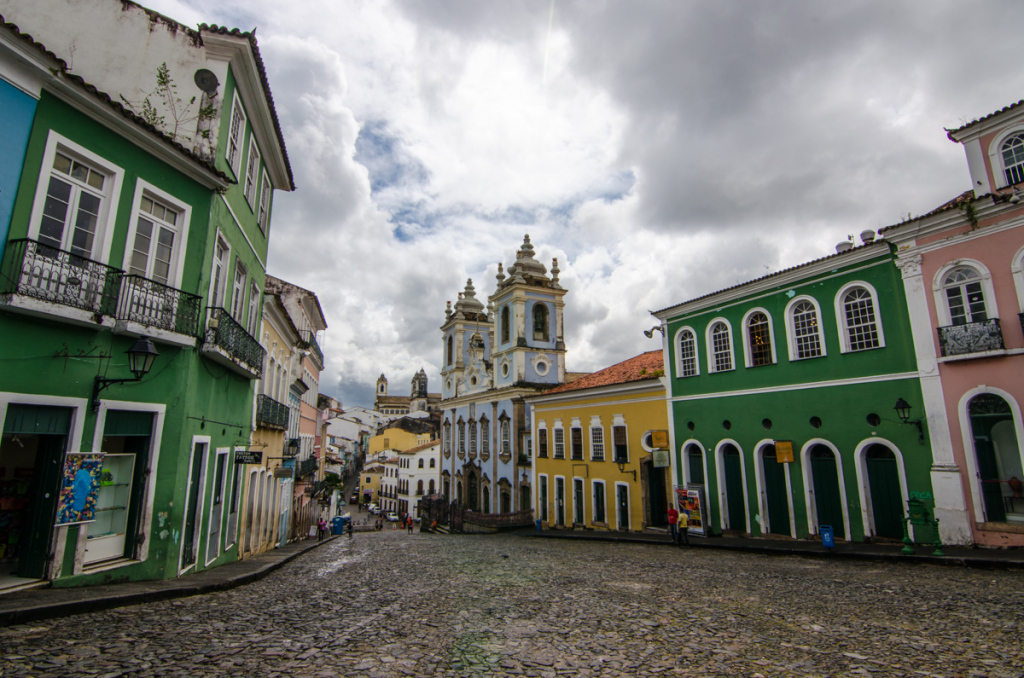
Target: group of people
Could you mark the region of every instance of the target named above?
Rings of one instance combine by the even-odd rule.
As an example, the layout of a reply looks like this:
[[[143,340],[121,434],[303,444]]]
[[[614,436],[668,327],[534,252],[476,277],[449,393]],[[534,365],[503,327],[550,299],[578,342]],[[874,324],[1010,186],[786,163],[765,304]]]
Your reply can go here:
[[[685,510],[679,513],[674,505],[669,507],[668,512],[668,518],[670,533],[674,542],[678,546],[689,546],[688,534],[689,524],[689,512]]]
[[[323,541],[329,533],[329,526],[325,516],[321,516],[318,520],[316,525],[318,541]],[[350,518],[346,523],[345,529],[348,535],[349,539],[353,539],[353,531],[354,531],[352,519]]]

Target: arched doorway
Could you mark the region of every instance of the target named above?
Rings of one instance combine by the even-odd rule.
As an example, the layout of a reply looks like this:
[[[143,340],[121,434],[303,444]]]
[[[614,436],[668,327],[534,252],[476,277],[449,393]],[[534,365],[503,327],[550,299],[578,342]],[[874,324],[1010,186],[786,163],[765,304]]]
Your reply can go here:
[[[884,445],[872,444],[866,449],[865,456],[871,505],[874,522],[874,535],[894,539],[902,539],[904,514],[897,461],[894,452]]]
[[[696,485],[703,485],[705,481],[704,477],[703,460],[703,456],[698,445],[692,443],[686,446],[686,457],[688,472],[689,483]]]
[[[986,522],[1024,521],[1024,500],[1019,482],[1024,481],[1019,441],[1016,436],[1012,412],[1009,403],[1003,398],[993,393],[982,393],[971,399],[968,409]]]
[[[478,497],[478,479],[474,469],[467,472],[467,489],[466,504],[468,508],[475,511],[479,510]]]
[[[772,443],[761,448],[761,458],[764,481],[765,503],[767,514],[769,533],[790,536],[790,513],[784,466],[777,461],[776,448]]]
[[[832,526],[835,537],[846,539],[836,456],[830,448],[824,445],[816,444],[811,449],[809,454],[810,460],[817,526],[826,525]]]
[[[482,511],[486,513],[490,512],[490,487],[485,485],[482,490],[483,495],[482,504]]]
[[[742,532],[746,531],[745,503],[743,495],[742,464],[738,448],[730,442],[722,446],[723,474],[725,482],[726,529],[738,530]]]

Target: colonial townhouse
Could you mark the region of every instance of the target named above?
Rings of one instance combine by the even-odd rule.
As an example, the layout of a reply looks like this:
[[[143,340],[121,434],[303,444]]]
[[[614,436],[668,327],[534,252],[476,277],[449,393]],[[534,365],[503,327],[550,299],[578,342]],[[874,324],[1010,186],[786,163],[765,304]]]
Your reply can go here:
[[[288,472],[279,470],[277,480],[268,479],[265,470],[257,470],[256,477],[251,470],[248,476],[273,489],[278,513],[288,510],[291,514],[290,535],[300,537],[306,534],[319,517],[316,495],[322,488],[325,457],[317,447],[317,438],[321,436],[323,411],[320,405],[319,381],[324,365],[324,357],[320,346],[327,323],[321,306],[315,293],[273,276],[266,275],[266,293],[279,299],[283,310],[298,335],[298,341],[291,348],[293,358],[285,375],[282,369],[282,378],[288,380],[289,433],[280,452],[282,459],[281,468],[291,470],[293,482],[289,484],[290,497],[284,493]],[[291,506],[286,509],[280,504],[290,502]],[[271,457],[276,457],[278,450],[272,449]]]
[[[379,492],[380,498],[379,505],[383,511],[397,514],[399,510],[398,496],[403,483],[399,477],[399,470],[404,461],[398,457],[396,450],[388,450],[389,456],[381,463],[380,488]]]
[[[377,503],[378,507],[382,505],[383,498],[381,494],[381,481],[384,469],[381,462],[368,463],[361,473],[358,492],[361,504]]]
[[[837,540],[901,540],[908,499],[919,498],[934,511],[930,428],[920,423],[925,413],[904,289],[890,245],[866,231],[863,246],[841,245],[839,253],[655,312],[661,326],[669,393],[674,484],[706,495],[711,531],[797,539],[818,536],[823,525],[831,526]],[[921,529],[915,537],[928,540]]]
[[[533,485],[537,488],[535,515],[546,527],[628,531],[641,531],[649,527],[667,528],[667,510],[672,497],[668,447],[657,438],[667,439],[668,419],[665,402],[666,391],[661,351],[651,351],[529,398],[534,446]]]
[[[899,265],[910,305],[912,329],[926,403],[935,459],[932,472],[937,510],[944,540],[995,547],[1024,546],[1024,425],[1020,411],[1024,398],[1024,203],[1024,102],[1020,102],[946,133],[950,139],[964,146],[973,188],[930,213],[883,229],[885,237],[897,245]]]
[[[258,48],[252,35],[204,25],[196,31],[125,0],[10,2],[0,1],[0,74],[6,95],[19,105],[11,113],[14,144],[24,142],[24,154],[3,155],[4,178],[18,172],[17,191],[3,194],[9,213],[0,274],[0,337],[5,365],[0,374],[0,465],[6,500],[0,517],[3,558],[19,576],[13,583],[59,578],[67,586],[108,580],[166,578],[236,560],[238,515],[243,487],[235,453],[248,447],[253,384],[263,370],[263,351],[257,340],[273,190],[293,190],[291,173]],[[140,103],[159,88],[174,85],[186,109]],[[54,52],[74,53],[74,70]],[[30,109],[32,124],[26,138],[22,122]]]
[[[550,277],[545,266],[534,258],[534,249],[527,234],[507,274],[499,262],[496,292],[488,298],[488,309],[477,299],[473,283],[469,280],[453,309],[449,301],[442,330],[442,430],[441,493],[448,500],[476,512],[505,514],[530,510],[533,506],[530,426],[524,399],[566,381],[563,316],[565,289],[559,284],[557,260],[553,261]]]
[[[413,516],[414,520],[419,518],[419,501],[426,496],[434,495],[437,491],[439,480],[440,439],[434,439],[399,452],[399,475],[398,512]]]

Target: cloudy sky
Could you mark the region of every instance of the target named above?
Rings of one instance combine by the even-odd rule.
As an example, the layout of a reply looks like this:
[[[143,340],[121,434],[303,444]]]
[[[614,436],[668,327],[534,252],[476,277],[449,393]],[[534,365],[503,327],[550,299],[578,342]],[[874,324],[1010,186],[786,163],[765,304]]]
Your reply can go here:
[[[269,272],[317,292],[329,323],[320,389],[352,405],[372,404],[374,381],[384,371],[394,393],[407,394],[411,376],[423,366],[438,391],[445,301],[455,299],[470,277],[481,299],[494,290],[497,262],[511,263],[524,233],[529,233],[543,263],[557,256],[566,297],[566,338],[569,370],[592,371],[661,345],[641,334],[654,323],[650,311],[828,254],[840,240],[932,209],[970,186],[964,154],[943,132],[1024,97],[1024,72],[1018,67],[1024,2],[895,2],[620,0],[303,0],[288,3],[265,0],[143,0],[144,4],[187,24],[214,23],[257,32],[299,190],[276,197]]]

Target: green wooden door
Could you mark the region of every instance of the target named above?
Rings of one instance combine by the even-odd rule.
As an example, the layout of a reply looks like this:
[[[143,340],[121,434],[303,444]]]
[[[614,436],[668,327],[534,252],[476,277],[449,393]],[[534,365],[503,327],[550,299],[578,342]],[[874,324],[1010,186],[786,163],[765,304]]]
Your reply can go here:
[[[868,450],[866,458],[868,477],[874,521],[875,533],[879,536],[896,539],[903,539],[903,509],[896,458],[891,451],[880,445],[874,445]]]
[[[687,458],[689,466],[689,480],[690,484],[703,485],[705,481],[703,466],[703,457],[698,447],[694,445],[690,445],[687,449]]]
[[[726,490],[726,503],[728,511],[728,518],[727,529],[738,530],[742,532],[746,532],[746,525],[745,504],[743,495],[742,468],[739,452],[733,445],[727,445],[723,451],[723,460]]]
[[[972,414],[971,419],[972,432],[978,471],[978,476],[981,482],[982,495],[984,503],[985,520],[989,522],[1006,522],[1006,514],[1000,477],[996,456],[996,452],[991,439],[991,429],[994,424],[1001,420],[1000,415],[982,414]]]
[[[665,470],[661,468],[655,468],[652,462],[645,462],[648,484],[649,519],[652,526],[667,527],[668,523],[667,516],[668,505],[666,495]]]
[[[784,464],[778,463],[774,445],[769,445],[764,448],[762,453],[768,521],[769,532],[773,534],[790,535],[790,521],[788,495],[786,486]]]
[[[818,525],[830,525],[836,538],[846,538],[845,532],[837,467],[835,457],[831,450],[821,445],[816,445],[811,451],[810,455],[813,486]]]

